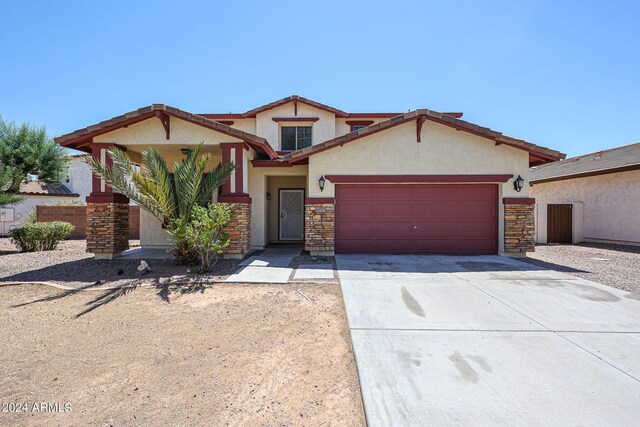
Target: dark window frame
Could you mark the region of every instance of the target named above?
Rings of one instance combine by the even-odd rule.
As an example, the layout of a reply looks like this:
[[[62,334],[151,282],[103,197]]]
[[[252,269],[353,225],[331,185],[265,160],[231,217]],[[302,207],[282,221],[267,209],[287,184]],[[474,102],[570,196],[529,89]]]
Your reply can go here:
[[[280,151],[294,151],[311,146],[313,143],[313,133],[312,126],[308,125],[304,126],[280,126]],[[287,135],[287,142],[289,145],[292,141],[289,139],[293,136],[294,140],[294,149],[284,147],[285,141],[285,134],[284,136],[285,129],[293,129],[293,135]],[[301,131],[305,133],[308,129],[308,143],[305,145],[300,145],[299,140]]]

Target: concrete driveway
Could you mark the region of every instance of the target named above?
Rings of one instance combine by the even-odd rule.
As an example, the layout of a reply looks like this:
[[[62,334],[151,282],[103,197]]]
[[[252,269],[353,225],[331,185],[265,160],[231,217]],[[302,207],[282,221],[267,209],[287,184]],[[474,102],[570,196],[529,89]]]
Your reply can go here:
[[[438,425],[637,425],[640,414],[640,297],[566,274],[543,269],[521,262],[497,256],[460,257],[445,256],[339,255],[337,261],[369,426]]]

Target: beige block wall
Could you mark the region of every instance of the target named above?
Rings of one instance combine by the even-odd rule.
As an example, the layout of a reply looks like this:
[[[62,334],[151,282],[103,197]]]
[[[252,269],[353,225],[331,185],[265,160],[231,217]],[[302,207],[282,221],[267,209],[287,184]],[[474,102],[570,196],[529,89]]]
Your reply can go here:
[[[271,195],[271,200],[267,200],[268,222],[268,242],[279,242],[279,189],[304,189],[306,196],[307,188],[306,190],[307,181],[306,176],[273,176],[268,178],[268,191]]]
[[[640,244],[640,187],[636,184],[640,183],[640,171],[630,171],[624,172],[536,184],[530,190],[531,197],[535,197],[538,204],[560,204],[583,203],[583,227],[584,241],[607,241],[625,243]],[[541,216],[538,221],[547,220]]]
[[[284,125],[287,126],[299,126],[312,125],[312,144],[318,144],[327,140],[335,138],[336,132],[336,122],[334,114],[299,102],[297,109],[297,115],[295,115],[294,104],[290,103],[261,113],[256,116],[256,129],[257,135],[267,139],[274,149],[280,150],[280,127]],[[320,119],[315,122],[295,123],[273,122],[272,117],[317,117]]]
[[[308,178],[309,197],[335,197],[335,186],[328,181],[322,193],[317,183],[321,175],[398,175],[451,174],[457,175],[480,174],[498,174],[521,175],[526,181],[520,194],[513,189],[513,179],[498,185],[500,206],[498,222],[499,232],[499,253],[504,251],[504,211],[502,204],[502,197],[528,197],[529,162],[528,152],[503,145],[496,146],[494,141],[483,138],[429,121],[424,123],[421,135],[422,143],[416,143],[416,123],[414,121],[348,143],[341,147],[336,147],[310,157]]]

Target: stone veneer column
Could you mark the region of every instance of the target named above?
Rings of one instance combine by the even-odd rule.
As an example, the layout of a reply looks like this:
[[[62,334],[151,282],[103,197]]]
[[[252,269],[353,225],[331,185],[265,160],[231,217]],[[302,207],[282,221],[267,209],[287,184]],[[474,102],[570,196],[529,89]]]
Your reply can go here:
[[[526,256],[526,252],[535,252],[535,226],[534,213],[535,199],[529,198],[503,198],[504,210],[504,254],[510,256]]]
[[[235,169],[228,181],[223,184],[217,202],[231,204],[234,208],[234,214],[232,219],[224,230],[228,233],[230,242],[229,246],[222,251],[225,258],[242,258],[250,252],[251,238],[251,197],[244,191],[248,191],[248,182],[246,182],[244,175],[247,166],[248,158],[246,153],[248,148],[245,143],[220,143],[222,164],[235,163]]]
[[[88,196],[87,201],[86,251],[94,254],[97,259],[111,259],[115,255],[119,254],[129,248],[129,210],[128,199],[125,201],[116,197],[111,201],[101,201],[94,196]],[[125,197],[118,194],[117,196]]]
[[[96,259],[110,259],[129,248],[129,199],[122,194],[117,193],[98,176],[93,173],[92,178],[92,193],[86,198],[87,204],[86,211],[87,215],[86,236],[86,251],[95,254]],[[113,163],[106,150],[114,144],[91,144],[93,158],[110,167]],[[125,147],[117,147],[125,152]]]
[[[331,198],[307,198],[305,201],[305,250],[309,251],[311,255],[322,256],[331,256],[335,254],[335,199]]]
[[[233,217],[225,229],[229,236],[230,244],[223,251],[224,258],[242,258],[250,252],[251,238],[251,199],[247,196],[221,196],[218,197],[218,203],[223,203],[232,205],[234,210]]]

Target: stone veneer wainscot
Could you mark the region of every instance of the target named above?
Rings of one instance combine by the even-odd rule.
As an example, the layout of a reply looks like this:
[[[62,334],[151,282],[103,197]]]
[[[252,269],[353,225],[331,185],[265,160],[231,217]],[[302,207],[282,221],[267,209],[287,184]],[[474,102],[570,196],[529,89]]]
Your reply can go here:
[[[535,231],[534,208],[533,199],[524,199],[520,202],[516,199],[510,199],[504,201],[504,250],[505,254],[525,256],[527,252],[535,252]]]
[[[329,199],[326,201],[317,201],[305,203],[305,250],[309,251],[312,255],[329,256],[334,255],[335,251],[335,203],[333,199]]]

